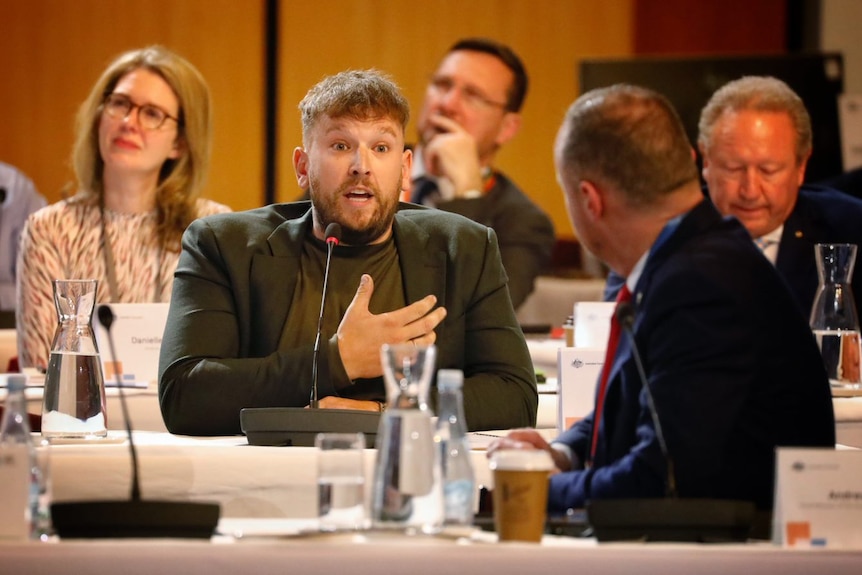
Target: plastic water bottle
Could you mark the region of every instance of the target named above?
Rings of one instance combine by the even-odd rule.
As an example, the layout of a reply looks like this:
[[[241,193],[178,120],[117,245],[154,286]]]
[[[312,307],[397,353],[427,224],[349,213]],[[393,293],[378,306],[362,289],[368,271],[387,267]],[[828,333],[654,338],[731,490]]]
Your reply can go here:
[[[435,433],[435,440],[439,449],[443,480],[444,522],[448,525],[471,525],[473,520],[473,509],[475,486],[475,478],[470,456],[470,449],[467,436],[462,397],[463,373],[459,370],[439,370],[437,380],[439,399],[438,417]]]
[[[33,525],[39,513],[39,498],[41,478],[35,446],[32,439],[27,417],[25,392],[26,376],[17,374],[7,376],[7,395],[0,433],[0,517],[0,538],[19,539],[28,539],[33,531]]]

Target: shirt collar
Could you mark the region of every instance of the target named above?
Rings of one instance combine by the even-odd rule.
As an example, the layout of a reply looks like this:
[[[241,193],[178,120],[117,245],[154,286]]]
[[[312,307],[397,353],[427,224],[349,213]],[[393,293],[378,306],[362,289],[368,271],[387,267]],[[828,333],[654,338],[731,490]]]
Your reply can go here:
[[[630,292],[634,294],[635,289],[650,255],[656,252],[673,234],[680,224],[686,214],[681,214],[669,220],[665,225],[649,250],[640,257],[626,279],[626,284]]]
[[[763,239],[771,243],[779,243],[783,233],[784,224],[783,223],[775,229],[768,233],[761,236],[757,239]]]

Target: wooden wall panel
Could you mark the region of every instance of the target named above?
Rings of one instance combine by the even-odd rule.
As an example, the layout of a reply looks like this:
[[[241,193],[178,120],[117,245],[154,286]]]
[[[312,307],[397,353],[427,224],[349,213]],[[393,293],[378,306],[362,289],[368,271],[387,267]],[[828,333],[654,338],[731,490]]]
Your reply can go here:
[[[301,138],[296,106],[309,87],[325,75],[353,67],[377,67],[394,75],[417,112],[422,101],[426,81],[448,46],[461,37],[479,35],[495,37],[512,45],[525,61],[531,80],[521,133],[501,151],[497,163],[552,215],[559,237],[573,237],[554,176],[551,154],[552,142],[564,110],[578,94],[577,64],[586,57],[625,57],[637,53],[671,53],[678,54],[783,50],[786,24],[786,0],[615,0],[607,2],[588,0],[470,0],[439,0],[423,3],[390,2],[386,0],[329,0],[325,2],[280,1],[280,72],[277,200],[290,200],[298,195],[290,154]],[[49,200],[55,201],[72,175],[67,167],[75,110],[106,63],[120,51],[158,42],[178,51],[200,68],[212,88],[215,116],[214,159],[206,194],[239,210],[263,203],[264,0],[0,0],[0,69],[4,81],[0,93],[0,159],[18,166],[30,175]],[[407,137],[416,138],[413,122]]]
[[[636,0],[635,11],[634,50],[636,54],[650,55],[665,54],[705,54],[782,53],[787,49],[787,0]]]
[[[301,143],[301,131],[297,106],[308,89],[325,75],[351,68],[377,68],[392,74],[412,104],[414,118],[419,112],[427,80],[450,45],[460,38],[470,36],[489,36],[510,44],[525,61],[531,83],[523,112],[523,129],[498,155],[497,165],[516,180],[553,218],[558,236],[570,237],[574,235],[565,212],[562,195],[556,183],[552,159],[552,143],[566,107],[578,96],[577,63],[584,57],[620,57],[632,54],[631,0],[600,2],[589,0],[542,0],[534,3],[521,0],[438,0],[423,3],[376,0],[330,0],[323,9],[319,3],[285,1],[281,3],[280,98],[278,185],[277,198],[283,202],[299,195],[291,160],[293,148]],[[415,123],[411,122],[407,140],[415,140]]]
[[[0,70],[4,79],[0,96],[0,160],[16,165],[29,175],[49,201],[59,200],[63,186],[72,178],[67,162],[72,146],[74,113],[103,69],[120,52],[158,42],[180,53],[199,68],[209,83],[214,103],[214,155],[206,195],[237,209],[252,208],[262,203],[263,111],[263,0],[33,0],[25,2],[3,0],[0,4],[0,20],[4,32],[0,37]]]
[[[56,201],[71,177],[68,165],[75,110],[102,69],[120,51],[159,42],[185,55],[204,73],[212,90],[215,114],[214,158],[206,195],[242,210],[263,203],[263,98],[264,0],[37,0],[22,2],[4,0],[0,2],[0,22],[4,22],[4,34],[0,36],[0,63],[4,89],[0,91],[0,158],[25,170],[50,201]],[[531,79],[522,132],[501,152],[497,163],[551,214],[560,236],[573,236],[553,174],[551,144],[564,110],[577,95],[576,69],[579,58],[625,56],[632,52],[632,0],[597,3],[587,0],[545,0],[536,3],[519,0],[440,0],[419,5],[378,0],[330,0],[324,4],[284,0],[280,4],[280,59],[278,200],[290,200],[297,195],[290,154],[300,140],[297,104],[309,87],[324,75],[352,67],[377,67],[395,75],[416,110],[421,104],[426,81],[448,46],[462,36],[489,35],[512,45],[525,60]]]

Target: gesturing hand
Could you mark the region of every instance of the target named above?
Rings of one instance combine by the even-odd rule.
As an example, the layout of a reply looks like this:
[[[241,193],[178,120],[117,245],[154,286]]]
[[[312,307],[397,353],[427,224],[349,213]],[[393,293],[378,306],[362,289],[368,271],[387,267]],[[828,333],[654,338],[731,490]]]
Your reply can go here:
[[[375,315],[369,311],[369,304],[374,288],[373,279],[368,275],[363,273],[358,289],[337,330],[338,345],[341,358],[348,376],[352,379],[376,377],[382,375],[380,349],[383,344],[392,344],[413,342],[417,345],[430,345],[436,341],[435,327],[446,317],[446,309],[442,307],[433,308],[437,301],[435,296],[430,295],[412,304],[393,311]]]

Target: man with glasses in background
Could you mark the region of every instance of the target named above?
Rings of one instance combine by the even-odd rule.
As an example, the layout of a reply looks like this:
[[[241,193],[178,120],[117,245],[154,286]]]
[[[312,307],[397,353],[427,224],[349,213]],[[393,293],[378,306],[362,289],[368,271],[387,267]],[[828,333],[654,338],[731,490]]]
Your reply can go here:
[[[430,79],[417,123],[419,137],[413,165],[411,201],[460,214],[494,229],[497,234],[513,306],[517,309],[533,289],[534,280],[549,264],[555,239],[553,226],[547,215],[512,181],[492,166],[497,151],[517,134],[521,125],[520,111],[526,95],[528,81],[525,69],[520,59],[509,47],[489,39],[473,38],[458,41],[451,47]]]

